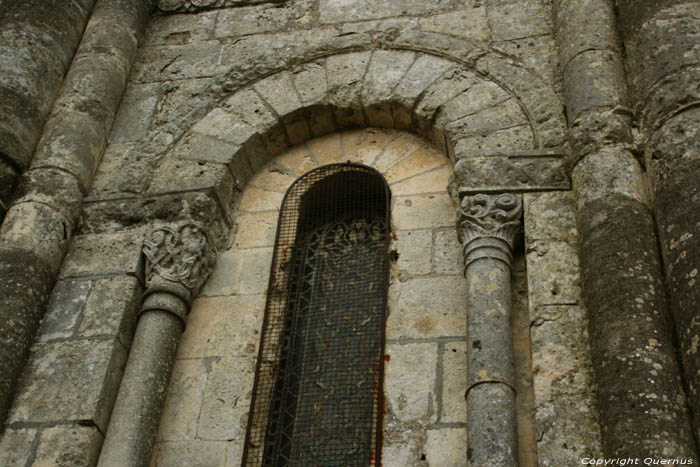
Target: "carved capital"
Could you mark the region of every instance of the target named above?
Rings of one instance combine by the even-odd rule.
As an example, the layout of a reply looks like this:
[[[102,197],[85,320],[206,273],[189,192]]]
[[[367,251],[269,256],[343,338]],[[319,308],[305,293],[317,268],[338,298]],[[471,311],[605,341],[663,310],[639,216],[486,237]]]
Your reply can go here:
[[[463,248],[465,267],[475,260],[482,257],[492,257],[510,264],[512,260],[512,253],[516,237],[520,230],[520,218],[522,214],[522,198],[520,194],[503,193],[501,194],[479,194],[471,196],[464,196],[460,204],[458,224],[458,235]]]
[[[188,304],[197,293],[208,277],[212,270],[216,259],[216,253],[206,230],[201,224],[193,222],[157,226],[146,235],[143,246],[143,252],[146,258],[145,276],[146,280],[146,296],[157,292],[165,292],[175,295]]]

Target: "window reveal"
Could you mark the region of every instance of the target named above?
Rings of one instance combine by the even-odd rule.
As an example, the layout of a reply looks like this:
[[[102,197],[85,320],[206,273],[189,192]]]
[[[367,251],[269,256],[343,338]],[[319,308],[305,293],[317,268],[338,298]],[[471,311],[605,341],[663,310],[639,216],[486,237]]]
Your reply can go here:
[[[315,170],[297,180],[288,191],[281,209],[255,384],[242,465],[284,466],[288,465],[361,466],[378,464],[381,440],[383,353],[388,261],[388,188],[383,178],[374,169],[354,164],[333,164]]]

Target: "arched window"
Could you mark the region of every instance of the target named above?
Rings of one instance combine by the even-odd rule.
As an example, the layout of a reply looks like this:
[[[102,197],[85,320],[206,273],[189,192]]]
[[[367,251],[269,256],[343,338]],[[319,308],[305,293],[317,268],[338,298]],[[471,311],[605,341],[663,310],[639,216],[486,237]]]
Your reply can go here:
[[[327,165],[311,171],[294,182],[286,194],[281,208],[267,297],[266,308],[243,458],[244,466],[328,465],[363,466],[379,463],[381,436],[383,357],[388,277],[389,213],[389,189],[383,177],[373,168],[349,163]]]

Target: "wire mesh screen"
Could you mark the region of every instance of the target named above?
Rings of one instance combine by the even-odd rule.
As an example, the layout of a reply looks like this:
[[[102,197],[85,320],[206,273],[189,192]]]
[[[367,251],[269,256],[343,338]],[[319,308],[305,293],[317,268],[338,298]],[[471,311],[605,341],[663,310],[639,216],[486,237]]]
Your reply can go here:
[[[287,192],[280,214],[256,374],[242,466],[357,466],[380,465],[384,335],[388,273],[389,217],[389,190],[381,174],[368,167],[347,163],[320,167],[297,180]]]

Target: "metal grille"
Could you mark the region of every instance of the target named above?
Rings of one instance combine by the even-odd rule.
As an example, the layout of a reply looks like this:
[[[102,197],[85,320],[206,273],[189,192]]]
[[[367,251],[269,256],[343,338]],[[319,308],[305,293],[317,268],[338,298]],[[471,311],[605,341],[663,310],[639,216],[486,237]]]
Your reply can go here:
[[[280,214],[256,374],[242,466],[357,466],[380,465],[384,335],[388,278],[389,212],[389,190],[382,176],[372,168],[348,163],[321,167],[296,180],[285,196]]]

